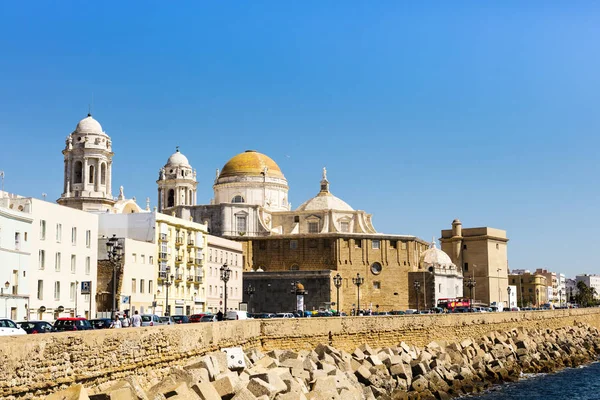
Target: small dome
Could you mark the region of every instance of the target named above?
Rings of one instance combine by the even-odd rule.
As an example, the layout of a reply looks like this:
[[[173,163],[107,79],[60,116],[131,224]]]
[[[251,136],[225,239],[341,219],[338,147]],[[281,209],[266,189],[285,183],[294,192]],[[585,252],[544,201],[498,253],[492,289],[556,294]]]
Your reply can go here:
[[[432,266],[440,266],[445,267],[454,266],[449,256],[443,251],[437,248],[435,243],[436,242],[432,241],[430,248],[424,252],[421,256],[420,261],[425,267]]]
[[[350,211],[354,211],[354,209],[344,201],[339,198],[328,192],[322,192],[318,194],[318,195],[302,204],[296,209],[299,211],[308,211],[327,210]]]
[[[296,285],[296,290],[305,290],[304,285],[299,282],[297,282]]]
[[[243,153],[237,155],[230,159],[224,166],[218,177],[220,178],[234,176],[262,176],[266,169],[266,175],[272,177],[285,179],[285,178],[278,165],[269,157],[254,150],[248,150]]]
[[[458,219],[454,219],[452,223],[453,224],[461,224],[461,221]]]
[[[104,134],[101,126],[99,122],[92,117],[89,113],[88,116],[80,121],[77,125],[75,132],[77,133],[86,134],[92,133],[93,134]]]
[[[168,160],[165,166],[184,166],[191,167],[187,158],[177,149],[176,152],[171,155]]]

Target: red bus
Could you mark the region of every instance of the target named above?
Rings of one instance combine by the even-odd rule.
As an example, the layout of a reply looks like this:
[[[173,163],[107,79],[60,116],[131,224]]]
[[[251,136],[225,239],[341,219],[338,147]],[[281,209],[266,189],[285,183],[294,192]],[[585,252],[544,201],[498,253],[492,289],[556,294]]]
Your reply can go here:
[[[451,311],[458,307],[470,307],[470,299],[468,298],[443,298],[438,300],[438,307],[446,309],[449,311]]]

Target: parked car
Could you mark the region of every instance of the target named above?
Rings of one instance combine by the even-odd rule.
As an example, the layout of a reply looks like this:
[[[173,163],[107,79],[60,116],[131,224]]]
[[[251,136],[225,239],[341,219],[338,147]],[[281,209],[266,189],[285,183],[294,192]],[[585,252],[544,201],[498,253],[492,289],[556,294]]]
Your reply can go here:
[[[217,322],[217,316],[215,315],[206,315],[202,316],[199,322]]]
[[[163,324],[158,316],[153,314],[144,314],[140,316],[142,320],[141,325],[142,327],[153,326],[163,325]]]
[[[208,313],[200,313],[198,314],[194,314],[190,316],[189,317],[189,322],[192,323],[201,322],[201,318],[207,315],[212,315]]]
[[[418,314],[418,311],[415,309],[407,309],[405,312],[406,315],[417,314]]]
[[[182,315],[176,315],[171,317],[176,324],[190,323],[188,316]]]
[[[66,317],[62,318],[58,318],[55,322],[53,327],[53,331],[57,332],[68,331],[92,330],[93,328],[89,321],[85,318],[77,317]]]
[[[25,330],[17,326],[15,322],[9,319],[2,318],[0,320],[0,336],[21,335],[26,335],[27,333]]]
[[[37,334],[48,333],[53,331],[53,326],[49,322],[43,321],[24,321],[16,324],[22,329],[25,330],[27,334]]]
[[[276,313],[275,316],[275,318],[293,318],[295,317],[293,313]]]
[[[390,311],[390,314],[393,315],[404,315],[407,313],[404,311],[398,310],[397,310]]]
[[[94,329],[109,329],[112,323],[111,319],[107,318],[100,318],[96,319],[88,320]]]
[[[166,325],[174,325],[175,323],[175,322],[172,316],[163,316],[159,317],[161,324]]]
[[[248,315],[246,311],[233,310],[227,311],[225,319],[228,320],[243,320],[248,319]]]

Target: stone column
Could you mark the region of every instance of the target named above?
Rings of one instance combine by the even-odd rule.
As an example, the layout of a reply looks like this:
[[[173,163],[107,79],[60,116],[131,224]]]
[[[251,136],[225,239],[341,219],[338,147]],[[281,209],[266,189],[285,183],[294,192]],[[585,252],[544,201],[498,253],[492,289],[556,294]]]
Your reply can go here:
[[[95,190],[96,192],[100,192],[101,171],[101,159],[97,157],[96,175]]]
[[[66,168],[67,166],[66,178],[65,187],[72,187],[73,171],[73,161],[71,158],[71,154],[69,153],[67,157],[67,163]],[[69,189],[65,189],[66,192],[70,191]],[[69,182],[68,186],[67,182]]]
[[[107,165],[106,185],[106,196],[112,199],[111,179],[112,175],[112,161],[110,161]]]
[[[161,212],[162,210],[162,206],[163,190],[164,189],[160,188],[158,190],[158,211]]]
[[[82,170],[82,176],[83,188],[82,192],[85,191],[87,191],[88,173],[88,158],[86,157],[84,157],[84,162]]]

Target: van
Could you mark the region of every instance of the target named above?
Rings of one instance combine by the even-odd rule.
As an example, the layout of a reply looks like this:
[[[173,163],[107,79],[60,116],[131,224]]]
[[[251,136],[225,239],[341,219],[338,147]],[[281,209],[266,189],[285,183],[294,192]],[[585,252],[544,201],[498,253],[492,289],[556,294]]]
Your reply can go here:
[[[247,311],[231,310],[227,312],[226,316],[226,320],[243,320],[248,319],[248,316]]]

